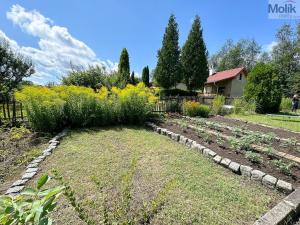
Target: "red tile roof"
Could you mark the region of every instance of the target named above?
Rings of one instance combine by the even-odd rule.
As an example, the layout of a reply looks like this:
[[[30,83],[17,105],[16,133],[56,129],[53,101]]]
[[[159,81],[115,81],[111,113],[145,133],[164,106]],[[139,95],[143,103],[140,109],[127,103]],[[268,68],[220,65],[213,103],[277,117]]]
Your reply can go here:
[[[219,81],[228,79],[233,78],[238,75],[241,74],[239,73],[245,69],[243,68],[234,68],[236,69],[232,69],[224,71],[218,72],[213,75],[212,75],[207,78],[207,82],[205,83],[214,83]]]

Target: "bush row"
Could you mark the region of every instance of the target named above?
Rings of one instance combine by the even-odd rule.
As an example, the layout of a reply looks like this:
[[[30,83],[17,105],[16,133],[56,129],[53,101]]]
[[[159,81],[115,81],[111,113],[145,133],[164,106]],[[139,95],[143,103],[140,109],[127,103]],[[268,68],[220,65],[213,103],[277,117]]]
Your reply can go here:
[[[33,129],[43,131],[53,131],[58,130],[65,126],[82,127],[107,125],[114,124],[133,124],[142,123],[151,116],[152,109],[157,99],[149,88],[146,87],[142,82],[135,86],[131,85],[127,85],[124,89],[113,87],[110,92],[105,86],[96,92],[90,88],[74,86],[58,86],[50,88],[37,86],[27,86],[21,91],[16,93],[16,98],[24,104],[28,119]]]

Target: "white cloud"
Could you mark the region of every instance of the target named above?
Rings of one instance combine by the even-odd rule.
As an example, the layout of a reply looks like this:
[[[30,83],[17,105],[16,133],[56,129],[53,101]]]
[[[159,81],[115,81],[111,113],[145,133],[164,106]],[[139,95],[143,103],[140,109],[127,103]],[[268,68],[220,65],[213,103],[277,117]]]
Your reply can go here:
[[[268,44],[263,46],[263,50],[269,53],[271,53],[273,49],[278,43],[276,41],[272,41],[272,42]]]
[[[103,61],[96,57],[96,53],[83,42],[75,38],[69,33],[67,28],[54,25],[54,22],[50,19],[45,17],[36,10],[28,11],[19,5],[13,5],[7,14],[7,18],[29,35],[39,38],[38,44],[39,48],[19,46],[17,42],[7,37],[4,32],[0,30],[0,37],[6,40],[10,43],[12,48],[24,55],[31,58],[35,66],[36,73],[32,76],[31,80],[38,83],[45,83],[49,81],[58,81],[61,76],[66,74],[70,69],[70,63],[77,66],[81,66],[85,68],[91,65],[104,67],[108,70],[114,70],[117,68],[117,64],[110,61],[111,60]]]

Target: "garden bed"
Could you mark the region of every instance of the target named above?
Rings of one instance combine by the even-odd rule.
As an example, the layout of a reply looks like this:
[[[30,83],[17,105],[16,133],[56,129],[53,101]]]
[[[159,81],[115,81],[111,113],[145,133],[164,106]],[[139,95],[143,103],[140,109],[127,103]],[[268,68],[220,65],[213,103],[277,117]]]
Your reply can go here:
[[[41,165],[41,170],[38,174],[48,173],[54,168],[60,172],[64,179],[74,190],[77,199],[89,217],[99,225],[103,220],[104,208],[108,214],[108,221],[118,223],[127,222],[134,219],[136,224],[145,224],[140,218],[142,205],[146,206],[145,214],[149,219],[146,224],[205,224],[212,225],[251,224],[281,199],[282,195],[234,174],[217,166],[202,155],[168,139],[143,128],[131,127],[113,127],[108,129],[92,129],[74,130],[62,140],[56,151],[45,161]],[[62,198],[53,216],[55,224],[82,224],[75,212],[68,202]],[[127,190],[124,200],[129,199],[129,206],[123,211],[124,190]],[[150,203],[159,203],[157,210],[149,211]],[[124,185],[130,189],[124,189]]]
[[[48,137],[42,134],[34,133],[23,127],[19,128],[5,128],[1,127],[0,130],[0,193],[4,193],[11,183],[11,182],[17,174],[21,173],[25,167],[27,163],[41,153],[47,142],[49,140]]]
[[[219,155],[230,159],[241,164],[250,166],[256,169],[260,170],[273,176],[288,182],[292,183],[294,187],[299,186],[300,182],[300,174],[299,165],[295,164],[290,170],[290,174],[286,174],[280,170],[278,166],[275,166],[272,160],[279,160],[286,165],[292,163],[285,159],[280,158],[273,155],[268,155],[264,153],[260,152],[254,151],[255,153],[259,153],[261,158],[261,163],[256,163],[252,162],[245,157],[247,151],[243,150],[236,151],[236,149],[233,149],[228,141],[224,140],[221,145],[218,142],[219,136],[209,133],[207,127],[205,133],[198,134],[200,133],[198,131],[187,126],[183,126],[178,123],[172,119],[170,120],[166,120],[159,123],[159,126],[167,129],[175,133],[183,135],[213,150]],[[227,131],[227,135],[231,134]],[[191,121],[189,124],[193,124]]]

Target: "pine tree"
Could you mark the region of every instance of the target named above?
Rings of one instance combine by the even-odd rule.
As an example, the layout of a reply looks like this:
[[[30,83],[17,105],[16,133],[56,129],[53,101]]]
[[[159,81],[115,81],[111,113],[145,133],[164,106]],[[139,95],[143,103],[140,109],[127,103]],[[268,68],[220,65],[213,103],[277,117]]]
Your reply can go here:
[[[134,71],[132,71],[130,79],[131,84],[135,85],[135,75]]]
[[[203,39],[203,31],[200,24],[200,20],[199,16],[196,16],[187,40],[184,45],[182,49],[182,53],[181,60],[184,80],[187,87],[190,91],[202,88],[207,79],[209,75],[208,63],[206,46]]]
[[[142,75],[142,80],[145,85],[149,87],[149,70],[148,66],[147,66],[143,68]]]
[[[162,48],[158,52],[158,60],[156,68],[154,73],[154,77],[159,86],[167,89],[173,87],[175,87],[177,83],[181,81],[182,78],[181,73],[181,67],[179,58],[180,56],[180,50],[178,42],[179,36],[178,26],[175,20],[175,16],[171,15],[169,19],[168,25],[165,30],[165,32],[162,43]]]
[[[129,55],[126,48],[123,48],[122,52],[121,53],[118,67],[119,81],[124,84],[128,83],[130,80],[130,68],[129,59]]]

